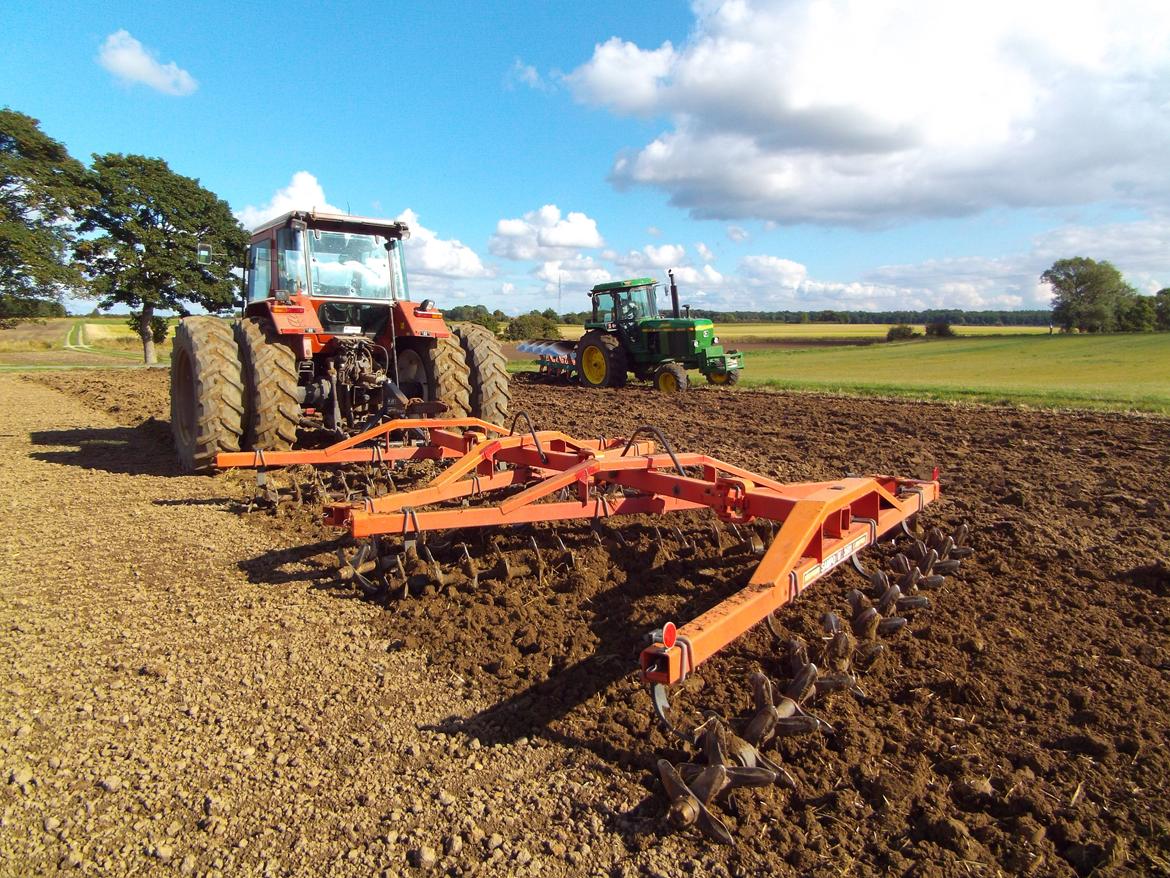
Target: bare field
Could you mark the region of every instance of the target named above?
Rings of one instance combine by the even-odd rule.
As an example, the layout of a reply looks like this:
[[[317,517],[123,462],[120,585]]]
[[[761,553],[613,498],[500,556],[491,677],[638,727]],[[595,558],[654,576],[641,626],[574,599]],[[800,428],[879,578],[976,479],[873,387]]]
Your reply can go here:
[[[785,763],[798,789],[741,790],[716,805],[738,842],[732,849],[666,826],[654,758],[688,759],[689,749],[657,730],[633,669],[642,634],[665,618],[689,619],[746,580],[753,560],[711,548],[706,519],[678,519],[696,554],[662,553],[650,520],[634,520],[599,544],[584,526],[557,529],[578,562],[540,583],[532,573],[531,537],[558,558],[548,527],[495,533],[517,576],[369,601],[335,583],[329,569],[333,539],[308,508],[242,514],[236,502],[252,490],[243,475],[191,478],[176,474],[166,436],[166,373],[109,372],[0,377],[7,426],[0,465],[14,527],[5,542],[3,706],[0,860],[22,875],[73,865],[111,875],[172,869],[184,874],[417,874],[417,864],[453,875],[1117,875],[1165,873],[1170,857],[1168,718],[1170,714],[1170,539],[1161,525],[1170,511],[1168,422],[1160,417],[885,401],[811,394],[698,392],[668,400],[641,387],[609,392],[517,383],[515,404],[542,426],[582,435],[622,434],[645,422],[660,424],[679,450],[704,451],[784,480],[830,479],[850,470],[918,474],[941,465],[946,498],[928,516],[942,527],[971,522],[976,553],[861,676],[864,700],[843,692],[816,702],[834,733],[785,740],[767,752]],[[749,672],[756,666],[783,683],[784,663],[770,634],[757,631],[706,665],[674,699],[684,719],[714,709],[738,727],[750,712]],[[823,611],[841,611],[857,576],[842,569],[778,615],[781,626],[815,644]],[[439,563],[455,569],[459,540],[434,542]]]

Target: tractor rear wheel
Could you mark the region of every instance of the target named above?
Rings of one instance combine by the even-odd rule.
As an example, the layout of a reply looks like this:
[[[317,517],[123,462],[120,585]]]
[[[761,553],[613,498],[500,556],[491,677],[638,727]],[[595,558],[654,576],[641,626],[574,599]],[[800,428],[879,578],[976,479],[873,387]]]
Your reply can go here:
[[[511,396],[509,379],[506,369],[506,361],[495,334],[485,327],[474,324],[463,324],[452,328],[462,348],[469,371],[471,415],[501,426],[505,426]]]
[[[628,362],[626,353],[617,337],[611,334],[598,331],[591,331],[584,334],[576,347],[576,370],[580,382],[587,386],[597,388],[624,386],[627,382]]]
[[[727,372],[711,372],[706,374],[707,383],[722,386],[733,386],[739,382],[741,369],[735,369]]]
[[[446,338],[434,339],[409,338],[401,341],[397,356],[399,381],[404,392],[411,396],[418,395],[423,399],[441,401],[448,406],[447,416],[453,418],[467,417],[471,410],[471,390],[470,370],[459,340],[453,335]]]
[[[174,443],[182,469],[199,473],[213,470],[218,452],[240,451],[244,428],[244,389],[237,346],[228,322],[208,315],[184,318],[175,330],[171,366],[171,424]]]
[[[245,318],[235,323],[235,334],[244,375],[246,411],[246,444],[248,448],[264,450],[290,450],[295,443],[301,410],[298,388],[299,382],[296,356],[290,347],[282,343],[270,321],[257,318]]]
[[[686,392],[689,387],[689,379],[686,371],[679,363],[667,363],[660,366],[656,371],[654,378],[655,385],[660,392],[667,393],[677,393]]]

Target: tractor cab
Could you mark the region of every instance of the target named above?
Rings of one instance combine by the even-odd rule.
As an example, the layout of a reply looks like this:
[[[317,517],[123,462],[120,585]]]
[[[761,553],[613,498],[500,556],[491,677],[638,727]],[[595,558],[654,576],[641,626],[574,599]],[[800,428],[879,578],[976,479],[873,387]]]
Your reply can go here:
[[[594,287],[590,293],[593,305],[592,319],[588,325],[592,327],[615,329],[620,326],[628,331],[634,328],[641,319],[658,317],[656,294],[657,283],[651,277],[600,284]]]
[[[270,310],[278,314],[277,308],[300,308],[302,313],[315,312],[324,334],[376,336],[386,327],[393,303],[409,299],[402,242],[410,235],[405,223],[302,211],[292,211],[254,230],[248,255],[246,281],[246,315],[261,316]]]

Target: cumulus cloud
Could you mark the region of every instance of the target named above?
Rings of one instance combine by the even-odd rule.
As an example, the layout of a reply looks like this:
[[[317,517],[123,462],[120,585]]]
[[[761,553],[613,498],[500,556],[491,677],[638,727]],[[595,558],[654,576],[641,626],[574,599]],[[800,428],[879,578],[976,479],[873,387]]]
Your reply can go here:
[[[607,253],[603,255],[618,266],[627,275],[641,274],[651,274],[659,270],[676,267],[682,264],[686,255],[685,247],[677,244],[664,244],[659,246],[647,245],[640,250],[632,250],[623,255]]]
[[[557,205],[547,204],[537,210],[526,213],[521,218],[501,219],[489,242],[489,249],[493,255],[515,260],[538,260],[549,261],[567,258],[580,249],[592,249],[604,246],[604,241],[597,228],[596,221],[581,212],[570,212],[564,218]]]
[[[536,277],[546,282],[545,287],[547,292],[557,291],[559,284],[565,287],[588,289],[599,283],[603,283],[614,279],[609,271],[594,260],[591,256],[577,254],[569,258],[545,261],[534,273]]]
[[[474,250],[458,240],[440,238],[436,232],[423,225],[414,211],[408,208],[396,218],[409,226],[412,235],[406,243],[406,256],[409,275],[427,278],[466,279],[488,277],[491,273]],[[318,179],[308,171],[297,171],[287,186],[277,190],[267,204],[256,206],[248,205],[234,214],[246,228],[251,229],[292,210],[311,210],[345,214],[344,210],[330,204]],[[432,285],[431,289],[447,288]]]
[[[344,213],[344,211],[332,205],[327,201],[323,188],[315,176],[304,170],[294,173],[288,185],[276,191],[268,203],[260,206],[248,205],[235,213],[237,219],[248,229],[256,228],[265,222],[293,210],[317,210],[325,212]]]
[[[695,246],[696,251],[703,260],[709,263],[715,261],[715,256],[712,250],[703,242],[697,242]]]
[[[771,255],[750,255],[741,260],[739,268],[740,274],[749,285],[759,287],[781,287],[793,289],[799,288],[808,278],[808,270],[802,263]]]
[[[732,241],[738,243],[744,242],[750,238],[750,233],[745,229],[736,225],[729,225],[726,229],[726,236]]]
[[[162,64],[155,58],[154,53],[147,49],[127,31],[123,29],[110,34],[101,45],[97,59],[100,65],[126,84],[142,84],[165,94],[180,96],[189,95],[198,89],[198,83],[192,75],[173,62]]]
[[[646,145],[617,156],[611,173],[615,184],[657,186],[697,218],[863,226],[888,224],[909,218],[969,215],[991,207],[1046,206],[1101,202],[1143,207],[1164,203],[1170,192],[1170,113],[1170,17],[1163,4],[1144,0],[1091,0],[1071,4],[1055,0],[987,0],[975,16],[968,5],[922,1],[859,4],[848,0],[703,0],[694,4],[696,22],[685,45],[644,48],[616,37],[596,46],[591,59],[565,77],[578,100],[623,114],[669,119],[668,128]]]
[[[432,230],[422,225],[416,213],[408,208],[396,218],[408,225],[412,234],[406,243],[406,258],[409,274],[463,279],[489,276],[491,272],[483,265],[479,256],[472,248],[455,239],[442,239]]]

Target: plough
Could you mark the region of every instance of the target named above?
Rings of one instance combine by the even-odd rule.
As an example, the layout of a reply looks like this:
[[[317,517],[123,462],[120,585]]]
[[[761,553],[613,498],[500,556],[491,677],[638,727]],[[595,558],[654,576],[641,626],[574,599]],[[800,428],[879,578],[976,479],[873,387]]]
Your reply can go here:
[[[807,709],[815,699],[846,691],[864,698],[856,672],[885,651],[878,639],[895,634],[907,621],[903,615],[930,605],[922,590],[938,586],[970,553],[965,525],[948,537],[936,528],[918,537],[909,527],[919,513],[939,497],[938,472],[929,479],[869,476],[790,485],[703,454],[676,452],[657,428],[644,424],[626,438],[579,439],[558,431],[538,430],[522,411],[508,429],[476,418],[411,417],[391,420],[322,449],[219,454],[217,466],[260,469],[304,464],[323,469],[365,464],[368,485],[376,469],[393,490],[354,498],[350,487],[324,502],[324,521],[348,532],[358,545],[351,556],[339,549],[339,577],[373,591],[372,579],[397,573],[405,593],[416,578],[441,584],[447,579],[421,537],[428,532],[573,520],[601,521],[623,516],[707,509],[736,533],[746,528],[748,549],[760,559],[745,586],[710,609],[682,625],[670,619],[649,633],[640,655],[640,673],[660,725],[698,750],[701,762],[674,764],[659,759],[658,772],[671,803],[667,818],[678,828],[694,825],[715,841],[732,844],[732,836],[709,806],[732,789],[778,783],[796,787],[788,773],[760,749],[778,739],[832,729]],[[668,690],[761,621],[783,642],[789,682],[782,688],[758,670],[752,676],[755,709],[741,724],[742,738],[715,715],[688,734],[678,730],[669,718]],[[848,617],[825,613],[823,642],[812,652],[800,638],[784,638],[773,614],[846,561],[869,579],[869,593],[850,591]],[[858,556],[863,549],[897,533],[911,537],[910,548],[890,559],[891,574],[864,571]],[[410,461],[438,461],[443,468],[422,486],[397,491],[387,470]],[[478,584],[478,569],[464,543],[461,567],[472,588]],[[537,576],[542,585],[548,569],[533,538]],[[381,555],[385,539],[402,539],[403,552]],[[752,523],[765,522],[773,537],[766,546]],[[508,560],[496,548],[504,579],[511,576]],[[574,556],[561,541],[568,567],[576,566]]]

